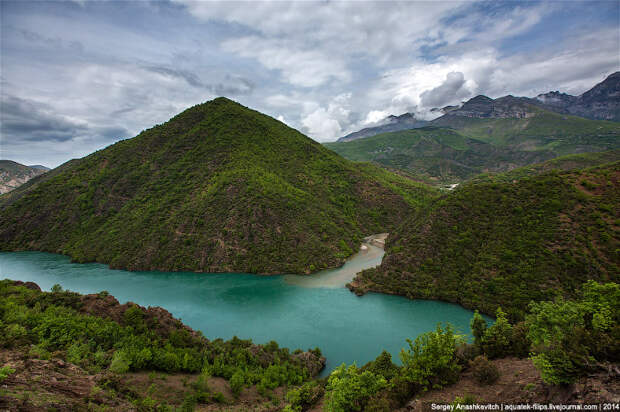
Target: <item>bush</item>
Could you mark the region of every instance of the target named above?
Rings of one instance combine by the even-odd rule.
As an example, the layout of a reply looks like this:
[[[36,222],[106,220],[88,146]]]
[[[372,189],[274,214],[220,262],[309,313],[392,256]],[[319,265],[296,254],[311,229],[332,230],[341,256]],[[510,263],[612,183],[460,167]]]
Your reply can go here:
[[[409,382],[420,385],[423,390],[440,388],[457,380],[461,368],[457,361],[456,354],[457,345],[464,342],[464,337],[454,334],[451,326],[447,325],[444,331],[439,324],[436,331],[426,333],[416,338],[414,342],[407,340],[410,350],[401,350],[400,357],[403,364],[402,375]]]
[[[559,298],[552,302],[535,302],[530,305],[531,312],[526,321],[529,329],[528,334],[533,346],[532,360],[535,366],[540,370],[543,381],[552,384],[570,384],[589,371],[600,361],[617,361],[620,355],[620,285],[614,283],[600,284],[590,281],[582,286],[581,297],[578,301],[569,301]]]
[[[347,367],[344,363],[330,374],[326,389],[326,398],[325,407],[327,412],[339,412],[362,411],[371,397],[387,387],[387,382],[382,376],[378,376],[369,371],[362,371],[357,368],[355,364]]]
[[[485,332],[487,328],[487,323],[477,310],[476,310],[472,319],[470,323],[471,330],[474,337],[474,344],[480,345]]]
[[[513,333],[512,326],[508,321],[506,315],[501,308],[498,308],[496,314],[496,322],[491,326],[485,330],[481,340],[481,345],[483,353],[487,355],[490,359],[505,357],[512,354],[512,349]]]
[[[293,411],[303,411],[309,408],[317,402],[324,393],[324,387],[316,381],[309,381],[301,386],[288,391],[286,395],[286,399],[289,404],[289,408]]]
[[[121,350],[117,350],[114,354],[109,369],[113,372],[122,374],[128,372],[130,365],[126,357],[125,353]]]
[[[14,373],[15,373],[16,370],[11,368],[8,366],[4,366],[0,368],[0,383],[4,381],[8,376]]]
[[[473,375],[477,382],[483,385],[490,385],[496,382],[499,378],[500,374],[496,366],[483,355],[480,355],[470,362],[470,366],[472,370]]]
[[[392,362],[392,357],[390,353],[384,350],[374,361],[368,363],[362,370],[368,370],[372,372],[377,375],[383,376],[388,381],[398,374],[399,370],[397,366]]]
[[[245,384],[244,375],[242,371],[239,370],[233,374],[229,382],[230,382],[230,386],[232,391],[235,396],[239,396]]]
[[[520,322],[513,326],[512,333],[512,354],[520,358],[525,358],[529,355],[531,347],[531,341],[528,336],[528,325],[524,322]]]

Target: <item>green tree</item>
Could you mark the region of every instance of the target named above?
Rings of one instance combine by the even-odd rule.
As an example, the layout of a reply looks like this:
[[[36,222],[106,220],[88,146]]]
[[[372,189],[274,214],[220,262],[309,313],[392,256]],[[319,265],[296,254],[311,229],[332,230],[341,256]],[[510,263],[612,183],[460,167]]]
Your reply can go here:
[[[526,319],[529,329],[528,336],[532,342],[533,348],[532,359],[536,367],[540,370],[542,379],[547,383],[556,384],[571,383],[591,369],[598,362],[607,360],[616,361],[620,358],[620,285],[614,283],[600,284],[590,280],[582,286],[581,297],[578,301],[569,301],[559,298],[553,301],[535,303],[530,304],[530,313]]]
[[[478,345],[481,344],[481,341],[487,328],[487,323],[477,310],[476,310],[472,319],[470,323],[471,330],[474,337],[474,343]]]
[[[348,366],[343,364],[332,372],[328,380],[326,391],[326,402],[325,407],[328,412],[340,412],[359,411],[363,410],[369,399],[378,392],[386,388],[388,384],[384,377],[375,374],[367,370],[362,372],[355,364]]]
[[[464,342],[464,337],[454,334],[452,327],[448,324],[444,329],[438,324],[436,331],[426,333],[417,337],[414,342],[408,339],[409,350],[401,349],[400,358],[403,364],[402,375],[407,381],[421,386],[423,390],[438,388],[456,381],[461,368],[456,359],[456,353],[457,345]]]
[[[241,370],[237,370],[232,376],[230,379],[230,386],[232,391],[235,396],[238,396],[241,392],[243,388],[245,383],[244,374]]]
[[[496,312],[496,320],[494,324],[485,330],[481,340],[482,351],[491,359],[504,357],[510,355],[512,352],[512,337],[513,335],[512,326],[507,319],[506,314],[499,307]]]

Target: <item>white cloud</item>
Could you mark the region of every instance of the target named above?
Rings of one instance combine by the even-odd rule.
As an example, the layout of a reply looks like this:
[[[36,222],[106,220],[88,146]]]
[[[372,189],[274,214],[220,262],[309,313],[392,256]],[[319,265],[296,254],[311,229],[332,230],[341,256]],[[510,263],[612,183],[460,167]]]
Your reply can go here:
[[[331,58],[319,50],[300,50],[288,47],[287,43],[279,40],[267,40],[254,36],[226,41],[221,45],[224,50],[236,53],[241,56],[255,58],[265,67],[272,70],[280,70],[285,81],[292,85],[304,87],[313,87],[321,85],[332,79],[343,82],[351,80],[351,75],[342,59],[335,59]]]

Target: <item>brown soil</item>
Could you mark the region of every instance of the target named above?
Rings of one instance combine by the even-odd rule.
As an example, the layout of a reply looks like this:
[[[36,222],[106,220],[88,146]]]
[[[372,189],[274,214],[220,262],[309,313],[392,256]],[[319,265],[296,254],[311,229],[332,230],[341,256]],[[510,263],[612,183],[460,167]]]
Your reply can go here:
[[[198,380],[199,374],[167,374],[155,372],[140,372],[117,375],[107,372],[92,374],[75,365],[56,358],[49,360],[32,359],[22,352],[2,349],[0,353],[0,365],[12,367],[15,371],[0,386],[0,411],[22,412],[55,410],[65,412],[97,410],[103,408],[108,411],[137,411],[138,409],[129,399],[138,399],[151,398],[155,404],[167,404],[180,407],[187,395],[194,392],[192,384]],[[196,411],[279,411],[285,404],[286,387],[277,388],[267,397],[260,395],[255,387],[244,388],[238,397],[234,396],[227,381],[221,378],[210,377],[207,384],[210,393],[220,392],[224,398],[221,403],[203,404],[196,405]],[[108,380],[116,382],[112,385],[106,386],[104,382]]]
[[[160,307],[150,307],[146,308],[130,302],[121,305],[112,295],[98,294],[81,295],[82,306],[80,309],[81,312],[91,315],[110,319],[122,325],[125,325],[124,314],[126,310],[133,306],[139,307],[142,311],[144,315],[144,319],[149,328],[155,330],[158,335],[165,337],[169,336],[171,332],[181,329],[187,330],[190,334],[196,338],[200,336],[197,332],[185,325],[179,320],[175,318],[166,310]]]
[[[431,410],[431,403],[451,404],[458,397],[462,398],[466,396],[473,397],[477,403],[502,403],[506,404],[543,403],[569,404],[580,403],[593,403],[620,402],[620,373],[617,366],[610,366],[608,371],[601,370],[600,373],[585,378],[573,385],[563,386],[550,386],[543,383],[537,370],[529,359],[506,358],[492,361],[501,373],[498,381],[491,385],[482,385],[475,380],[471,371],[465,371],[457,383],[439,390],[430,391],[410,401],[401,411],[426,411]]]
[[[31,359],[25,354],[17,351],[0,350],[0,364],[15,369],[15,373],[9,375],[0,386],[0,411],[45,411],[49,410],[66,411],[84,411],[92,409],[94,405],[107,407],[114,410],[132,411],[136,409],[128,402],[108,392],[96,389],[96,377],[76,366],[58,359],[47,360]]]

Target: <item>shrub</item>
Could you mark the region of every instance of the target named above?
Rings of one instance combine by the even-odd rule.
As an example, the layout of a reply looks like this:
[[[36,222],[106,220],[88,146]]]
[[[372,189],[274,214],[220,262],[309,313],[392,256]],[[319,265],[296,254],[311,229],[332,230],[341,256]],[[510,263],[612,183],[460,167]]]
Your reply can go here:
[[[568,384],[585,374],[599,361],[616,361],[620,356],[620,345],[618,337],[620,333],[620,285],[614,283],[600,284],[590,281],[582,286],[581,298],[576,301],[569,301],[559,298],[552,302],[535,302],[530,305],[531,312],[526,321],[529,329],[528,334],[533,346],[532,361],[540,371],[543,381],[552,384]]]
[[[14,373],[15,373],[16,370],[8,366],[4,366],[0,368],[0,383],[4,381],[8,376]]]
[[[524,322],[520,322],[513,326],[512,333],[512,354],[520,358],[525,358],[529,355],[531,347],[531,341],[528,335],[528,325]]]
[[[487,323],[477,310],[476,310],[472,319],[471,320],[470,325],[475,344],[480,345],[485,332],[487,328]]]
[[[334,370],[329,377],[326,389],[326,398],[325,407],[328,412],[340,412],[359,411],[363,410],[370,398],[378,392],[387,387],[387,382],[382,376],[378,376],[369,371],[362,371],[357,368],[355,363],[348,367],[344,364]]]
[[[508,321],[505,313],[498,307],[496,314],[496,322],[491,326],[485,330],[481,340],[482,351],[491,359],[504,357],[510,355],[512,352],[512,347],[513,333],[512,326]]]
[[[439,324],[436,331],[426,333],[416,338],[414,342],[407,340],[410,349],[401,351],[400,356],[403,365],[402,374],[404,378],[410,382],[421,386],[423,390],[438,388],[456,381],[461,368],[455,355],[458,344],[464,342],[464,337],[454,334],[451,326],[447,325],[444,331]]]
[[[368,363],[363,369],[368,370],[376,374],[384,377],[388,381],[398,374],[399,371],[397,366],[392,362],[392,357],[390,353],[384,350],[374,361]]]
[[[230,382],[230,386],[232,391],[235,396],[238,396],[241,392],[245,383],[243,371],[237,370],[232,376],[229,382]]]
[[[309,381],[301,386],[288,391],[286,395],[286,399],[289,404],[289,408],[293,411],[302,411],[307,409],[316,403],[324,393],[324,387],[316,381]]]
[[[114,354],[109,368],[112,372],[119,373],[126,373],[129,369],[130,365],[126,357],[125,353],[121,350],[117,350]]]
[[[483,385],[490,385],[496,382],[499,378],[500,374],[496,366],[489,360],[484,355],[480,355],[470,362],[470,366],[472,370],[473,375],[477,382]]]

